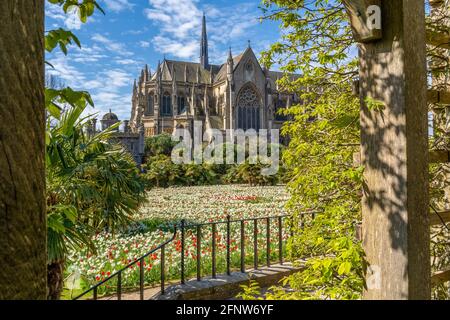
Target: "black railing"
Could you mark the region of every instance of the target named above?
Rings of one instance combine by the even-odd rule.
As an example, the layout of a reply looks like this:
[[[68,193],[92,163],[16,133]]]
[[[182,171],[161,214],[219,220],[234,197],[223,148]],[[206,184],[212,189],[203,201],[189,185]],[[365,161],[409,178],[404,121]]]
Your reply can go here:
[[[225,221],[196,224],[187,224],[183,219],[180,225],[181,239],[181,283],[185,284],[185,263],[184,259],[185,249],[185,233],[187,229],[195,229],[196,233],[196,265],[197,279],[199,282],[202,278],[201,270],[202,262],[201,247],[202,227],[211,227],[212,234],[211,247],[211,272],[212,278],[217,278],[217,258],[216,241],[217,225],[226,225],[226,274],[231,275],[231,224],[236,223],[240,223],[240,272],[246,273],[246,266],[245,259],[246,255],[245,248],[245,222],[253,222],[254,226],[253,239],[253,268],[257,269],[262,265],[259,263],[258,228],[258,221],[266,221],[266,266],[270,266],[271,262],[271,233],[270,224],[272,220],[276,219],[278,223],[278,262],[283,265],[283,219],[292,217],[289,215],[281,215],[266,217],[231,220],[231,217],[228,215]]]
[[[177,227],[175,224],[174,228],[174,232],[172,238],[166,241],[141,257],[133,261],[126,266],[106,278],[81,294],[77,296],[74,300],[77,300],[90,293],[93,292],[93,299],[97,301],[98,295],[98,288],[102,285],[117,277],[117,299],[121,301],[122,293],[122,274],[128,269],[139,263],[140,272],[139,273],[140,283],[139,287],[140,291],[140,299],[143,300],[144,298],[144,260],[149,256],[160,250],[161,252],[161,293],[164,294],[165,288],[165,247],[175,239],[177,234]]]
[[[278,250],[277,258],[279,264],[283,264],[283,219],[290,219],[290,230],[289,235],[293,235],[293,229],[292,216],[288,215],[281,215],[257,218],[251,218],[234,220],[228,215],[225,221],[214,222],[195,224],[188,224],[183,219],[180,224],[174,226],[174,232],[172,238],[166,241],[162,244],[95,285],[75,298],[77,300],[93,291],[93,299],[97,301],[98,295],[98,288],[112,279],[117,277],[117,299],[120,300],[122,296],[122,275],[124,271],[134,266],[139,262],[139,285],[140,299],[144,300],[144,259],[160,250],[161,252],[161,281],[160,286],[162,295],[165,295],[165,282],[166,278],[165,269],[165,252],[166,246],[176,239],[178,227],[180,232],[181,257],[180,264],[180,275],[181,283],[185,285],[186,277],[186,265],[185,261],[186,243],[186,230],[193,229],[196,234],[196,266],[197,280],[201,282],[202,276],[202,251],[201,247],[202,233],[202,228],[210,227],[212,232],[211,247],[211,272],[212,278],[217,278],[217,248],[216,237],[218,225],[226,225],[226,274],[230,275],[232,270],[231,261],[231,225],[235,223],[240,225],[240,272],[246,273],[246,252],[245,247],[246,241],[245,222],[253,222],[253,267],[256,271],[261,265],[259,262],[258,229],[258,221],[266,221],[266,233],[265,237],[266,247],[266,267],[271,265],[271,232],[270,224],[273,220],[277,221],[278,227]],[[301,228],[304,224],[304,215],[310,214],[313,220],[316,214],[313,212],[301,213]]]

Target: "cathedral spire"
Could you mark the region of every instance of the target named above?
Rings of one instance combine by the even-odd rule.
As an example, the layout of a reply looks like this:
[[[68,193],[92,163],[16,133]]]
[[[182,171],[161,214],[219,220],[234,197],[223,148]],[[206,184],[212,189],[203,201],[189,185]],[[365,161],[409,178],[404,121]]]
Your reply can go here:
[[[162,70],[161,70],[162,68],[161,63],[159,60],[158,63],[156,74],[156,78],[158,79],[155,79],[159,82],[161,79],[162,74]]]
[[[200,67],[197,67],[197,71],[196,80],[197,83],[201,83],[201,74]]]
[[[208,48],[208,43],[206,27],[206,18],[205,13],[203,14],[202,27],[201,47],[200,52],[200,62],[201,66],[205,69],[208,69],[209,65]]]
[[[232,81],[234,69],[234,61],[232,55],[231,47],[230,46],[227,62],[227,76],[229,81]]]
[[[210,69],[210,83],[212,84],[214,81],[213,67],[211,64]]]
[[[145,67],[144,72],[145,77],[144,75],[144,81],[146,82],[150,80],[150,75],[148,66],[146,63]]]
[[[175,64],[173,64],[172,67],[172,86],[173,94],[176,95],[177,91],[177,82],[176,75]]]

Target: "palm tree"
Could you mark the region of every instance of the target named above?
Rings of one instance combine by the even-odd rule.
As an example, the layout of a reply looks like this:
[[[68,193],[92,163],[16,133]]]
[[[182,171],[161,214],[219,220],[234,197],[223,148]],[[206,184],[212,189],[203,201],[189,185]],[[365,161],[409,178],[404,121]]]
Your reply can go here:
[[[81,116],[85,108],[82,104],[70,106],[57,120],[55,125],[51,128],[50,123],[55,123],[51,116],[48,120],[47,135],[47,153],[46,157],[47,179],[48,254],[48,279],[49,299],[59,299],[63,288],[63,272],[68,250],[87,246],[95,253],[95,248],[90,238],[95,232],[104,231],[115,232],[131,222],[133,214],[144,200],[144,183],[140,177],[139,172],[131,156],[118,145],[112,145],[108,142],[116,126],[92,136],[85,134],[84,130],[91,120]]]

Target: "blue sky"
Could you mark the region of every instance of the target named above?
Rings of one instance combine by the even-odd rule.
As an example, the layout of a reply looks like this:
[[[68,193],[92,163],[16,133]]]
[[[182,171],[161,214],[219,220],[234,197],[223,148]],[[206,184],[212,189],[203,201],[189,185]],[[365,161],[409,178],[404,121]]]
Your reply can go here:
[[[79,38],[82,44],[82,50],[72,46],[67,57],[57,50],[53,53],[48,55],[47,60],[56,68],[48,71],[62,79],[66,85],[78,90],[89,90],[97,107],[89,113],[99,113],[100,117],[111,108],[121,120],[129,119],[131,108],[131,95],[133,82],[139,75],[144,65],[148,64],[152,71],[156,68],[158,61],[164,58],[188,61],[198,61],[202,12],[206,12],[209,41],[210,62],[220,64],[226,62],[227,50],[231,46],[235,55],[245,50],[250,39],[252,47],[257,54],[279,38],[279,28],[275,23],[267,21],[260,22],[261,11],[258,7],[260,0],[211,0],[207,1],[193,0],[97,0],[106,11],[106,15],[96,14],[85,24],[81,24],[75,17],[65,15],[58,6],[47,4],[46,11],[46,30],[62,27],[73,31]]]

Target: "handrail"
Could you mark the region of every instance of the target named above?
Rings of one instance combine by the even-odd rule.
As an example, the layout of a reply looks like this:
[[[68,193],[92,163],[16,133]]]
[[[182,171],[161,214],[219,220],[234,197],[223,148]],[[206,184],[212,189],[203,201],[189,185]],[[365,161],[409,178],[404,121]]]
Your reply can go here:
[[[290,217],[293,215],[289,214],[284,214],[286,215],[280,215],[268,216],[253,218],[247,218],[234,220],[230,220],[231,223],[235,223],[243,221],[245,222],[249,221],[270,219],[274,219],[280,217],[284,218],[286,217]],[[224,221],[214,221],[210,222],[200,223],[185,224],[184,227],[187,228],[195,227],[200,226],[209,226],[213,224],[219,225],[220,224],[225,224],[229,221],[226,220],[222,220]],[[314,217],[315,214],[323,212],[321,211],[306,211],[308,212],[304,212],[298,213],[302,216],[307,215],[305,214],[310,214]],[[177,224],[178,226],[181,224]]]
[[[197,241],[196,245],[197,249],[197,279],[199,282],[202,278],[201,271],[201,245],[202,227],[208,226],[212,226],[212,277],[216,279],[216,242],[215,235],[217,232],[217,225],[222,224],[226,224],[226,271],[227,275],[231,275],[231,251],[230,253],[231,241],[230,236],[232,223],[240,223],[241,254],[240,261],[240,271],[245,274],[245,232],[244,223],[252,220],[254,225],[253,238],[253,260],[254,269],[258,269],[259,265],[258,258],[258,221],[265,220],[267,225],[266,234],[266,264],[270,267],[270,221],[276,218],[278,225],[278,259],[280,264],[283,264],[283,248],[282,233],[283,229],[282,218],[294,218],[291,214],[279,215],[231,220],[230,214],[225,221],[217,221],[195,224],[187,224],[184,218],[180,223],[173,225],[174,231],[172,238],[171,238],[121,269],[77,296],[74,300],[78,299],[93,291],[95,301],[97,298],[97,288],[109,281],[114,277],[118,277],[117,292],[118,301],[121,299],[122,279],[122,273],[129,268],[140,262],[140,297],[142,301],[144,297],[144,259],[155,252],[161,249],[161,294],[164,295],[165,291],[165,247],[175,239],[179,227],[181,234],[181,283],[185,284],[185,231],[189,228],[196,228],[197,237]],[[300,213],[302,217],[309,214],[314,220],[316,214],[321,211],[309,211]],[[292,226],[290,232],[292,236],[293,231]],[[303,218],[300,226],[303,226]]]

